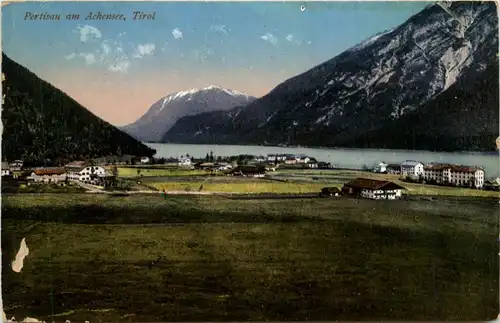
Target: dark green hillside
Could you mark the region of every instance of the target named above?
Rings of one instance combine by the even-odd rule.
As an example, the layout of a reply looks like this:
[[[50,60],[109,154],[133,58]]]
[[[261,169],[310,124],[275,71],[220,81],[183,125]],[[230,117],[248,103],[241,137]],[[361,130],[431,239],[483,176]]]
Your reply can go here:
[[[5,96],[2,111],[3,134],[2,141],[2,158],[7,160],[22,159],[30,163],[40,163],[48,161],[55,163],[64,162],[70,160],[91,158],[106,155],[134,155],[151,156],[156,152],[93,114],[67,95],[50,84],[42,80],[27,69],[12,60],[2,53],[2,72],[5,78],[2,83],[2,91]]]

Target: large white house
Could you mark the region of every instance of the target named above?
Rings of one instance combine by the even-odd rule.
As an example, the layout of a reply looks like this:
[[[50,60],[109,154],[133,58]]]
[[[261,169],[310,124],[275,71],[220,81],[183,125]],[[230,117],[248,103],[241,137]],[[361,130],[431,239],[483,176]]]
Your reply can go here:
[[[11,172],[9,168],[9,164],[6,162],[2,162],[1,165],[1,176],[10,176],[11,174]]]
[[[178,165],[181,166],[191,166],[192,162],[190,158],[184,157],[182,157],[179,161]]]
[[[67,175],[64,169],[56,168],[58,169],[37,169],[33,171],[32,172],[27,178],[27,180],[31,180],[35,182],[50,183],[58,183],[66,181],[67,177]]]
[[[76,161],[66,164],[65,169],[67,173],[68,180],[79,181],[90,183],[93,179],[94,176],[101,177],[106,176],[106,170],[101,166],[96,166],[90,165],[86,162],[82,161]]]
[[[387,168],[388,164],[383,162],[378,163],[380,164],[375,165],[375,167],[373,169],[374,172],[383,173],[387,172]]]
[[[22,160],[15,160],[9,165],[9,169],[12,171],[17,171],[21,170],[24,164]]]
[[[267,156],[267,160],[272,162],[277,161],[284,161],[288,158],[287,157],[293,156],[289,154],[270,154],[268,155]]]
[[[483,169],[479,167],[442,164],[431,164],[425,166],[423,178],[428,181],[434,181],[439,184],[447,184],[459,186],[468,186],[477,188],[481,188],[484,186],[485,178],[485,173]]]
[[[401,198],[404,187],[389,181],[383,181],[371,179],[362,178],[358,178],[344,184],[342,191],[345,194],[349,195],[353,195],[365,198],[378,200],[380,199],[389,200],[393,200]]]
[[[417,161],[413,161],[409,160],[402,163],[401,164],[401,174],[404,176],[413,176],[417,177],[424,174],[424,165]]]

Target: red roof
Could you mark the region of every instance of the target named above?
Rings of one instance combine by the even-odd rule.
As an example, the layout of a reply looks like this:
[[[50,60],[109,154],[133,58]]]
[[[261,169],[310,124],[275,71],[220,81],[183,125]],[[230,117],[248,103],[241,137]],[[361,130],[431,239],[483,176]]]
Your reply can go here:
[[[405,188],[395,183],[388,181],[383,181],[371,179],[363,178],[357,178],[343,185],[349,187],[364,189],[374,190],[385,189],[389,190],[392,189],[403,189]]]
[[[456,166],[456,165],[451,168],[452,172],[469,173],[473,173],[478,170],[480,170],[481,169],[477,167],[465,166]]]
[[[40,176],[47,175],[60,175],[65,173],[64,169],[37,169],[33,171],[36,175]]]

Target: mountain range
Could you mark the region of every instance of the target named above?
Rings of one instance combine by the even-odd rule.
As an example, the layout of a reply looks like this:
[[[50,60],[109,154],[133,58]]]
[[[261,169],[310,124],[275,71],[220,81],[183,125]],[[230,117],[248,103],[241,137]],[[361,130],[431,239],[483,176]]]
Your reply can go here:
[[[2,53],[2,90],[4,97],[2,108],[2,122],[3,126],[2,141],[2,158],[9,161],[21,158],[27,164],[58,164],[77,159],[86,159],[105,156],[130,155],[141,156],[151,156],[155,154],[155,150],[150,148],[96,116],[60,90],[37,76]]]
[[[280,84],[266,95],[248,104],[225,111],[206,112],[180,118],[163,137],[163,142],[218,144],[254,144],[338,147],[420,149],[451,151],[462,150],[494,150],[499,125],[498,76],[498,17],[495,2],[440,2],[428,6],[396,28],[378,34],[311,69]]]
[[[152,105],[145,114],[133,123],[119,128],[137,139],[146,142],[159,142],[175,123],[181,117],[199,114],[204,112],[219,111],[226,111],[238,106],[242,106],[251,102],[256,99],[243,93],[212,85],[202,89],[192,89],[167,95]]]

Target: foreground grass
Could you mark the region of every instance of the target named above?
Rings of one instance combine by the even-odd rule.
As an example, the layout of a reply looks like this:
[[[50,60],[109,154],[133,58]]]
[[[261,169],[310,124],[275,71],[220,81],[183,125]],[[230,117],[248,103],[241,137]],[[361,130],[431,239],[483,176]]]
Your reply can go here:
[[[2,196],[2,262],[7,265],[16,252],[22,237],[26,237],[30,253],[20,274],[3,267],[3,300],[6,313],[20,318],[27,314],[47,320],[98,321],[270,320],[490,320],[498,315],[498,204],[490,201],[376,201],[349,199],[267,200],[235,200],[211,197],[172,197],[165,199],[155,196],[112,197],[86,194],[43,194]]]
[[[36,183],[28,185],[14,181],[9,182],[2,182],[2,193],[61,193],[65,194],[72,193],[83,193],[85,190],[79,186],[71,184],[63,186],[55,185],[57,184],[39,183],[41,184]]]

